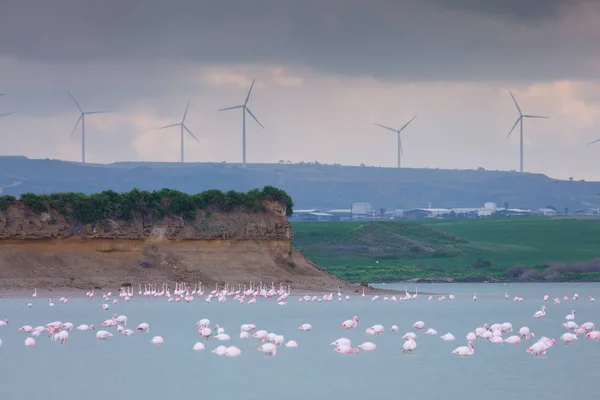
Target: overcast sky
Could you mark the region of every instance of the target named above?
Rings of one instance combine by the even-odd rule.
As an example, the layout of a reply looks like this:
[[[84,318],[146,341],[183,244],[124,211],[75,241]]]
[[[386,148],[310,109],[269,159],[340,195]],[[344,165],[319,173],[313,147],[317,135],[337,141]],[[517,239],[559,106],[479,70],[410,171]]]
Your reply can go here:
[[[306,161],[387,166],[396,166],[396,135],[372,125],[376,122],[398,128],[414,115],[419,115],[403,134],[403,167],[519,169],[519,130],[506,137],[518,114],[508,92],[512,90],[524,113],[550,116],[550,120],[525,120],[525,170],[560,178],[600,180],[600,143],[587,147],[587,143],[600,137],[600,6],[599,0],[305,0],[256,0],[252,1],[150,0],[3,0],[0,15],[0,94],[0,113],[18,112],[0,119],[0,154],[21,154],[33,158],[81,159],[80,130],[70,136],[79,113],[66,91],[70,89],[85,110],[105,110],[111,113],[86,117],[87,161],[103,163],[128,160],[179,161],[179,129],[156,130],[161,126],[180,121],[188,100],[192,100],[186,124],[200,141],[185,137],[186,161],[241,161],[241,110],[216,113],[217,109],[243,103],[253,77],[257,79],[249,104],[265,129],[248,120],[248,162]]]

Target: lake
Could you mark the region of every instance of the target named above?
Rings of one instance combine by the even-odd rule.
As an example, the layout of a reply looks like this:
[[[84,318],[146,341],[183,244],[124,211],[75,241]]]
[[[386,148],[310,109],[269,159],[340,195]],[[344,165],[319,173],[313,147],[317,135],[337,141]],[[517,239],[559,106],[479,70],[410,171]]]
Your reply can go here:
[[[29,297],[0,299],[0,319],[9,319],[9,326],[0,326],[0,399],[34,398],[55,399],[85,398],[91,400],[124,397],[135,399],[195,398],[248,399],[368,399],[398,397],[429,399],[493,400],[516,399],[558,399],[587,397],[597,389],[591,370],[600,358],[600,342],[580,338],[567,347],[558,338],[567,330],[561,326],[573,308],[577,311],[575,321],[579,323],[590,321],[599,324],[600,284],[568,284],[420,284],[419,291],[456,295],[455,301],[427,300],[428,294],[407,302],[371,301],[371,297],[351,296],[351,300],[324,302],[298,303],[297,296],[305,293],[292,293],[286,306],[278,306],[275,300],[258,299],[257,304],[240,304],[236,301],[206,303],[200,298],[189,303],[137,296],[129,303],[120,300],[106,311],[101,308],[102,298],[86,299],[84,293],[70,296],[68,304],[60,304],[54,294],[55,308],[47,307],[48,292],[40,291],[37,299]],[[56,320],[81,324],[94,324],[97,328],[114,313],[128,315],[128,328],[134,329],[140,321],[150,323],[150,332],[127,337],[117,333],[115,328],[108,328],[115,336],[105,342],[96,340],[95,331],[71,331],[68,344],[62,345],[47,338],[45,334],[37,338],[35,347],[23,346],[28,335],[17,329],[24,325],[43,325]],[[547,336],[557,340],[544,359],[524,353],[535,340],[525,340],[518,345],[496,344],[477,338],[474,356],[461,358],[450,353],[454,348],[466,345],[465,335],[477,327],[497,322],[511,322],[516,332],[522,326],[528,326],[538,337]],[[239,339],[240,324],[255,323],[257,328],[280,334],[297,342],[298,348],[279,347],[276,357],[267,357],[257,350],[260,345],[256,339]],[[196,322],[204,317],[224,328],[232,341],[207,340],[205,352],[195,352],[191,348],[199,339]],[[438,336],[417,335],[418,346],[413,354],[402,354],[402,337],[418,319],[438,331]],[[337,354],[329,343],[340,337],[351,338],[354,347],[365,341],[375,342],[377,351],[349,355]],[[238,346],[243,351],[239,358],[220,357],[209,352],[220,344]],[[358,329],[347,331],[339,328],[340,323],[355,315],[360,317]],[[538,321],[531,315],[541,308],[543,294],[549,294],[546,316]],[[383,336],[365,335],[365,328],[375,324],[385,325]],[[438,337],[447,332],[454,333],[456,341],[445,342]],[[310,323],[314,329],[307,333],[296,328],[302,323]],[[150,344],[154,335],[161,335],[166,342],[161,345]],[[405,290],[405,283],[376,286]],[[523,303],[512,302],[514,296],[524,297]],[[393,323],[399,326],[399,332],[389,331]],[[590,295],[599,298],[599,303],[587,300]],[[551,301],[554,297],[562,298],[557,306]],[[509,302],[504,299],[505,290],[511,295]],[[477,292],[478,302],[472,302],[473,292]],[[408,291],[414,292],[415,284],[408,284]],[[576,301],[571,299],[575,292],[581,297]]]

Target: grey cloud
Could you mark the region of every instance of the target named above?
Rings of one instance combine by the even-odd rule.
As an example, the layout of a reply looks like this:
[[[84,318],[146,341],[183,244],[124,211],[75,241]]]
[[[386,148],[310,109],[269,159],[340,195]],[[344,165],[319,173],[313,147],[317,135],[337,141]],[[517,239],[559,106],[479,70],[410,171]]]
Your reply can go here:
[[[304,1],[278,0],[232,1],[152,0],[104,1],[78,0],[5,0],[0,18],[0,54],[38,62],[143,61],[169,60],[173,63],[187,61],[205,65],[219,63],[276,63],[310,67],[321,71],[402,79],[423,80],[467,79],[524,81],[595,77],[598,71],[593,57],[600,52],[600,26],[592,18],[580,23],[590,25],[583,36],[580,29],[565,29],[566,10],[573,19],[598,10],[597,4],[584,0],[561,1],[524,1],[442,0],[364,1],[354,0]],[[518,25],[511,15],[527,20],[543,19],[544,23]]]
[[[517,20],[520,22],[537,22],[556,19],[573,10],[583,5],[596,3],[596,0],[491,0],[424,0],[428,3],[451,10],[467,12],[511,20]]]

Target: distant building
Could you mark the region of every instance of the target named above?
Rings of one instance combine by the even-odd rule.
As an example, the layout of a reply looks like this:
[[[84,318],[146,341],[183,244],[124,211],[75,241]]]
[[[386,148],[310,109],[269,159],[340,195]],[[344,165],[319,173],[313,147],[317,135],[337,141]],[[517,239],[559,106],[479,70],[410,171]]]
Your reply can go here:
[[[347,221],[351,219],[352,215],[352,209],[330,209],[332,210],[327,210],[326,212],[332,215],[332,220],[335,221]]]
[[[307,210],[295,210],[289,220],[302,221],[330,221],[335,220],[334,215],[328,213],[322,212],[317,209],[311,209]]]
[[[370,203],[360,202],[355,202],[357,203],[352,203],[351,212],[353,216],[360,216],[364,215],[365,216],[371,213],[372,209],[372,207]]]
[[[580,215],[596,215],[600,214],[600,209],[596,208],[584,208],[586,209],[577,210],[573,213],[575,214]]]
[[[404,210],[403,214],[405,219],[421,219],[436,218],[440,218],[446,215],[451,213],[452,211],[451,209],[437,208],[417,208],[413,209]]]
[[[544,216],[555,216],[557,215],[557,211],[555,209],[549,208],[541,208],[537,210],[537,213]]]
[[[496,215],[505,216],[528,216],[535,215],[531,210],[519,209],[501,209],[497,211]]]

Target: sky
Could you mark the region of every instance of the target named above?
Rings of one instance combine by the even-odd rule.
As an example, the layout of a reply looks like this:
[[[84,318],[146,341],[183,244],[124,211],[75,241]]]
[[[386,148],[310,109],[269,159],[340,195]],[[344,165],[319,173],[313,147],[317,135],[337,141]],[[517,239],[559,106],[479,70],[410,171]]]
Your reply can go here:
[[[519,168],[519,131],[506,138],[518,115],[508,91],[512,91],[524,113],[551,117],[524,121],[525,170],[564,179],[600,180],[600,144],[586,145],[600,136],[600,2],[592,0],[313,0],[206,1],[202,0],[102,0],[4,0],[0,17],[0,94],[0,113],[16,112],[0,119],[0,154],[81,161],[81,130],[72,133],[79,112],[67,92],[71,91],[85,111],[109,111],[86,117],[87,162],[148,161],[179,161],[180,154],[179,128],[157,129],[181,121],[187,102],[191,101],[186,123],[199,142],[185,135],[185,159],[190,162],[240,162],[242,157],[241,110],[216,112],[221,108],[243,103],[253,78],[257,79],[248,105],[265,128],[247,119],[247,162],[311,161],[396,167],[396,135],[373,124],[377,123],[399,128],[416,114],[416,118],[402,134],[403,167],[425,168],[511,170]]]

